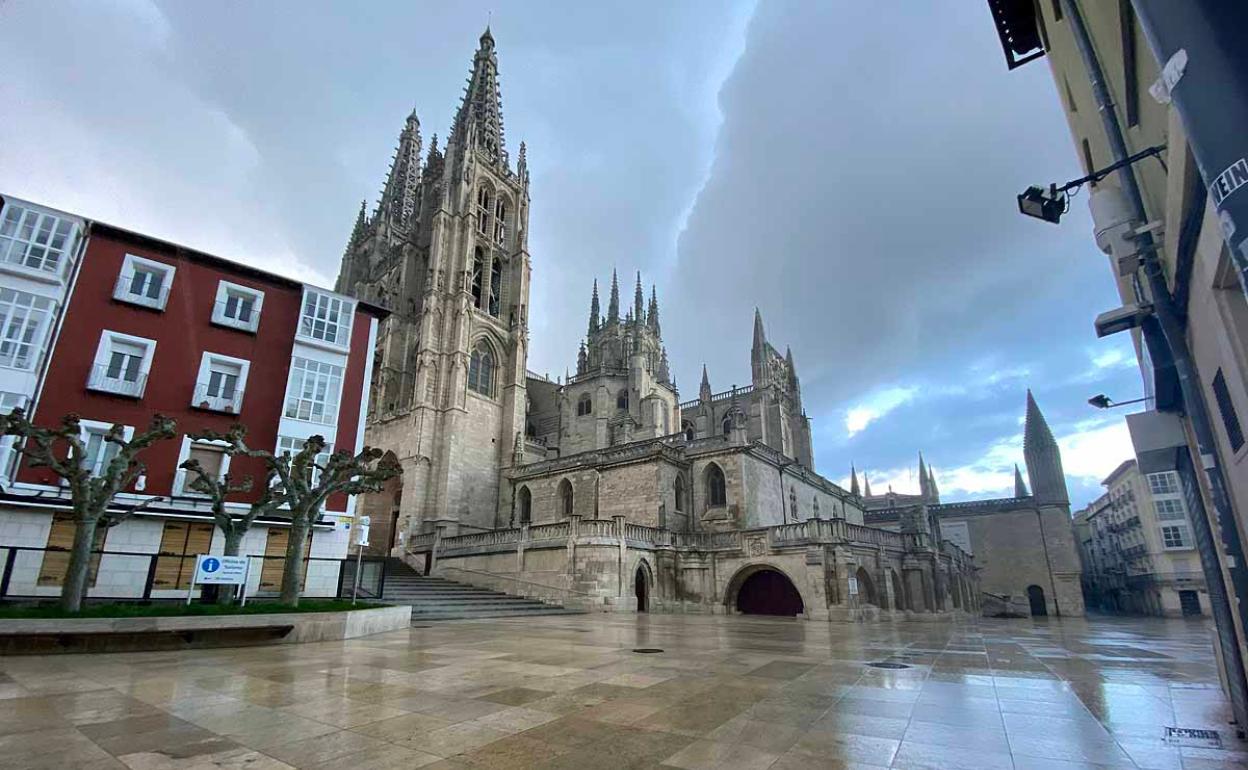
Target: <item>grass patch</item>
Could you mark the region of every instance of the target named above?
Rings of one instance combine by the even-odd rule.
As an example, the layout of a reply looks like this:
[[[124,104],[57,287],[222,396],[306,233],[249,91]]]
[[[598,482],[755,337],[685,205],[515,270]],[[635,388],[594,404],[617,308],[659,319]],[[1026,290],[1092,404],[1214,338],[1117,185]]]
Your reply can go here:
[[[256,614],[335,612],[390,606],[386,604],[359,602],[353,606],[349,600],[306,599],[301,601],[297,608],[270,601],[250,601],[246,606],[191,603],[152,603],[148,604],[132,603],[87,604],[77,613],[69,613],[54,605],[0,605],[0,619],[112,618],[143,617],[252,615]]]

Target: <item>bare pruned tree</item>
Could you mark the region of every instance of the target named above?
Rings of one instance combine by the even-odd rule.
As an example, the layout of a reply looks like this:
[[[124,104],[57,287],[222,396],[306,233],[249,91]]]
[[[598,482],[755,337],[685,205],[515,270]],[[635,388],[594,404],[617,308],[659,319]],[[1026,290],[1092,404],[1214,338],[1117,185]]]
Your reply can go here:
[[[238,476],[229,473],[219,476],[211,474],[194,458],[182,463],[179,467],[188,473],[186,487],[208,497],[214,521],[224,534],[223,556],[237,556],[240,552],[243,539],[251,527],[259,518],[276,514],[289,500],[283,487],[277,483],[277,473],[269,467],[261,486],[260,496],[245,508],[227,506],[227,498],[232,495],[251,492],[254,487],[253,476]],[[246,427],[236,423],[225,433],[208,430],[188,435],[192,440],[225,443],[224,453],[229,456],[255,456],[256,452],[245,445]],[[221,595],[221,601],[228,603],[234,596],[232,591]]]
[[[176,429],[175,420],[156,414],[146,429],[127,440],[124,425],[112,425],[103,438],[107,461],[97,474],[87,463],[89,457],[79,415],[67,414],[56,428],[33,425],[22,409],[14,409],[9,415],[0,415],[0,435],[16,436],[22,444],[29,467],[46,467],[63,481],[70,493],[75,531],[67,570],[62,586],[61,607],[70,612],[79,612],[85,594],[95,536],[99,527],[111,527],[164,498],[153,497],[131,506],[113,506],[115,496],[133,485],[146,471],[146,465],[137,458],[140,453],[154,444],[174,437]]]

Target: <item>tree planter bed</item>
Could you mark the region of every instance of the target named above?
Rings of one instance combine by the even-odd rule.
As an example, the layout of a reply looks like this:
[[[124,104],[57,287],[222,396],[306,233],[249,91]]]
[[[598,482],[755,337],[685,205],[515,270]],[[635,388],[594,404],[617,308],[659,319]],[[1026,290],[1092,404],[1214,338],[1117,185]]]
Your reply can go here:
[[[409,628],[411,608],[407,605],[336,612],[297,613],[293,612],[238,615],[0,620],[0,655],[102,652],[126,652],[332,641]]]

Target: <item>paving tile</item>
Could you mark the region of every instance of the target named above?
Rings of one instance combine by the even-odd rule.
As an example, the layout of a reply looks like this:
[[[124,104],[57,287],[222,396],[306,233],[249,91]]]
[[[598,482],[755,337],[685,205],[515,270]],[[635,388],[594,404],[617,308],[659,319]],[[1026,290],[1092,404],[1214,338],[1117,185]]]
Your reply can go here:
[[[742,744],[735,744],[701,740],[691,744],[663,761],[663,765],[688,770],[764,770],[772,765],[779,757],[778,753],[766,751]]]

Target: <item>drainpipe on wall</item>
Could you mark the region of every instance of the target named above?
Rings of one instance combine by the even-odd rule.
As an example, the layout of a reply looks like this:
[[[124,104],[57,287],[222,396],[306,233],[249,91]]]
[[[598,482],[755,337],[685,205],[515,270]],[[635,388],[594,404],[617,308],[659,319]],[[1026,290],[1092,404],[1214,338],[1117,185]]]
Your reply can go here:
[[[1155,315],[1173,360],[1183,399],[1183,405],[1196,441],[1228,560],[1227,568],[1236,600],[1240,607],[1248,609],[1248,576],[1236,520],[1230,502],[1201,385],[1187,342],[1184,325],[1176,310],[1150,232],[1144,232],[1135,239]],[[1129,155],[1108,87],[1077,0],[1060,0],[1070,22],[1075,43],[1087,72],[1114,162],[1124,161]],[[1232,644],[1222,646],[1233,654],[1227,662],[1228,675],[1234,679],[1232,703],[1237,723],[1242,727],[1248,725],[1248,705],[1243,697],[1245,677],[1233,616],[1229,604],[1213,607],[1215,622],[1222,634],[1230,634]],[[1143,225],[1148,221],[1141,193],[1131,165],[1125,165],[1117,171],[1133,218]],[[1213,544],[1215,535],[1206,517],[1191,516],[1198,540],[1203,537]],[[1217,564],[1207,565],[1202,557],[1202,565],[1217,582],[1222,578]],[[1137,298],[1142,300],[1140,286],[1136,282]]]

